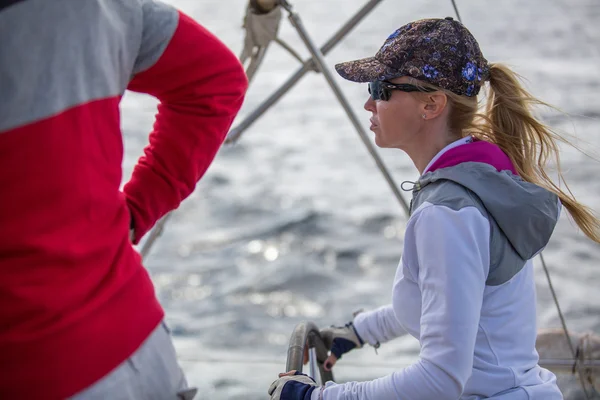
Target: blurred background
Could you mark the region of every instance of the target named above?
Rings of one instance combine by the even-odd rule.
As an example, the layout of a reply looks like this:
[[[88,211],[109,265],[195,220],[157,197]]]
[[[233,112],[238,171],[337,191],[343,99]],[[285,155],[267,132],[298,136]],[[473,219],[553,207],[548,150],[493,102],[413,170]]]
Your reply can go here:
[[[191,197],[175,212],[144,263],[150,270],[183,366],[191,384],[199,388],[199,399],[266,399],[268,385],[284,370],[290,333],[299,321],[311,320],[321,326],[346,323],[357,308],[371,309],[390,302],[393,277],[401,254],[406,216],[322,75],[310,72],[277,104],[245,132],[236,144],[224,146]],[[600,3],[596,0],[546,0],[487,2],[472,0],[457,0],[462,20],[477,38],[489,62],[505,62],[526,78],[526,87],[539,98],[565,111],[543,109],[539,112],[544,121],[564,133],[593,156],[600,159],[600,110],[597,103],[600,84]],[[600,333],[600,247],[588,240],[564,214],[544,255],[570,330]],[[418,2],[384,0],[353,31],[324,58],[332,69],[335,63],[374,55],[389,34],[405,23],[418,18],[455,16],[450,0],[426,0]],[[346,355],[334,370],[338,381],[373,379],[409,364],[418,356],[418,342],[408,335],[382,346],[376,354],[370,346]],[[211,30],[237,54],[241,53],[245,32],[241,26],[248,2],[244,0],[167,0]],[[290,0],[316,45],[322,46],[367,0]],[[127,92],[121,105],[126,154],[123,162],[125,183],[144,147],[157,110],[154,98]],[[235,126],[300,67],[299,62],[277,44],[272,44],[250,87]],[[574,195],[600,213],[600,163],[569,147],[562,147],[562,169]],[[537,259],[538,328],[561,327],[541,265]],[[398,185],[419,176],[411,161],[399,150],[378,150]],[[335,77],[368,133],[370,115],[361,108],[368,96],[366,86],[347,82]],[[278,35],[306,59],[309,54],[284,13]]]

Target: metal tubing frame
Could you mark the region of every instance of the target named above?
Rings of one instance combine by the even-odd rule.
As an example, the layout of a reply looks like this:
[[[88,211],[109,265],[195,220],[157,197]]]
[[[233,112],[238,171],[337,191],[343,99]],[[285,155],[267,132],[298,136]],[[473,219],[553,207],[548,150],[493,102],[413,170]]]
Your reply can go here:
[[[318,367],[314,370],[319,372],[319,378],[323,384],[328,381],[334,381],[333,373],[324,369],[323,364],[327,358],[329,349],[326,346],[320,334],[318,327],[313,322],[305,321],[296,325],[290,338],[288,349],[286,365],[286,373],[293,370],[302,372],[304,361],[304,356],[305,346],[308,346],[309,352],[309,358],[311,353],[310,349],[314,349],[313,355],[316,355],[316,360],[312,362]],[[317,380],[317,376],[312,378]]]
[[[172,212],[168,213],[158,221],[154,228],[149,234],[140,251],[140,256],[141,254],[142,259],[145,259],[152,247],[155,242],[160,236],[163,232],[165,224],[171,218]]]
[[[291,5],[285,0],[280,0],[280,5],[286,9],[289,14],[288,18],[312,56],[301,68],[270,97],[264,102],[236,128],[231,131],[226,143],[235,142],[246,129],[284,94],[309,70],[309,66],[314,66],[318,72],[321,72],[356,130],[361,140],[369,152],[386,181],[408,217],[410,213],[409,205],[403,197],[387,168],[373,145],[355,113],[334,78],[324,59],[324,55],[329,49],[326,44],[322,50],[315,45],[304,26],[298,13],[294,12]],[[382,0],[371,0],[346,24],[340,30],[328,43],[336,43]]]
[[[303,66],[288,79],[284,84],[262,103],[238,125],[230,131],[225,142],[226,144],[235,143],[246,129],[249,127],[272,106],[300,80],[308,71],[315,71],[315,66],[312,57],[304,62]],[[328,54],[355,26],[383,0],[369,0],[369,2],[362,8],[349,20],[322,46],[320,50],[323,55]]]
[[[345,97],[325,61],[323,55],[310,38],[298,14],[292,11],[291,6],[286,7],[289,13],[289,20],[298,32],[301,38],[312,55],[315,63],[320,72],[321,72],[351,121],[363,143],[371,155],[397,199],[403,208],[407,218],[410,213],[409,205],[403,197],[387,168],[377,152],[349,103]]]
[[[317,353],[315,348],[311,346],[308,350],[309,360],[309,375],[315,380],[316,384],[320,386],[324,384],[322,381],[317,361]]]

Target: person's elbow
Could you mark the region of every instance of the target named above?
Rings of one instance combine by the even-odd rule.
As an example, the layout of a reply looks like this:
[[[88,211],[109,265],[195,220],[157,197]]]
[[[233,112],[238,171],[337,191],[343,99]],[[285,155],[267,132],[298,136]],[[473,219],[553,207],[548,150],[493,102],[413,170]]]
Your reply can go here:
[[[228,53],[225,64],[227,67],[223,69],[223,72],[220,78],[222,94],[227,95],[228,101],[232,106],[231,111],[236,115],[243,103],[249,85],[249,81],[242,64],[233,53]]]
[[[242,65],[236,57],[236,65],[231,73],[233,75],[232,79],[236,82],[236,86],[235,90],[243,102],[243,98],[244,99],[249,86],[249,81],[245,71]]]
[[[459,399],[463,393],[467,383],[472,373],[472,366],[462,365],[459,361],[453,365],[446,365],[432,361],[422,360],[421,363],[430,383],[430,388],[435,394],[435,398],[442,399]]]

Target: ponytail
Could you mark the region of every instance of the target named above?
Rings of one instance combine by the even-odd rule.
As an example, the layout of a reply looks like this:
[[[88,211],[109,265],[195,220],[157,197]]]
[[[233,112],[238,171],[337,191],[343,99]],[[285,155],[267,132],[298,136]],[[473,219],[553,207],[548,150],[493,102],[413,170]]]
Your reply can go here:
[[[483,110],[481,110],[476,96],[462,96],[421,81],[414,81],[420,87],[441,90],[447,95],[451,109],[448,121],[448,127],[453,137],[462,137],[470,135],[497,145],[508,155],[521,178],[545,188],[556,194],[579,228],[593,241],[600,244],[600,221],[589,208],[578,202],[570,190],[561,172],[560,165],[558,142],[574,145],[535,118],[532,113],[532,107],[540,105],[553,107],[537,99],[527,92],[518,80],[519,76],[504,64],[492,63],[489,67],[489,94]],[[545,166],[550,158],[555,160],[558,176],[558,184],[555,184],[545,171]],[[564,184],[566,191],[560,188],[560,183]]]
[[[505,65],[499,64],[490,64],[490,88],[484,114],[477,114],[480,123],[476,130],[487,140],[497,144],[510,158],[520,176],[526,181],[537,184],[555,193],[581,230],[593,241],[600,243],[600,220],[592,213],[591,209],[578,202],[569,189],[560,169],[559,149],[556,143],[560,141],[572,145],[568,141],[537,120],[531,113],[532,106],[541,105],[548,106],[547,104],[535,98],[523,88],[518,79],[518,75]],[[558,176],[558,185],[553,182],[544,170],[549,158],[555,159]],[[562,181],[566,191],[559,186]]]

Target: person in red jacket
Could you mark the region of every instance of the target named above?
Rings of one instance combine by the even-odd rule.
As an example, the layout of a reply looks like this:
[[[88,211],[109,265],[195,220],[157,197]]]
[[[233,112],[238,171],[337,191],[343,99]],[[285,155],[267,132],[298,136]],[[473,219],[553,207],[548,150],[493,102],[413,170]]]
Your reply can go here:
[[[220,40],[186,15],[172,7],[154,0],[90,0],[82,1],[0,0],[0,285],[0,399],[169,399],[194,397],[178,365],[172,342],[162,322],[165,313],[156,298],[152,282],[134,247],[157,220],[180,204],[192,191],[213,160],[241,106],[248,84],[241,62]],[[135,167],[131,178],[121,192],[123,147],[119,105],[125,90],[150,94],[160,101],[149,143]],[[133,229],[132,241],[129,236],[130,225]]]

